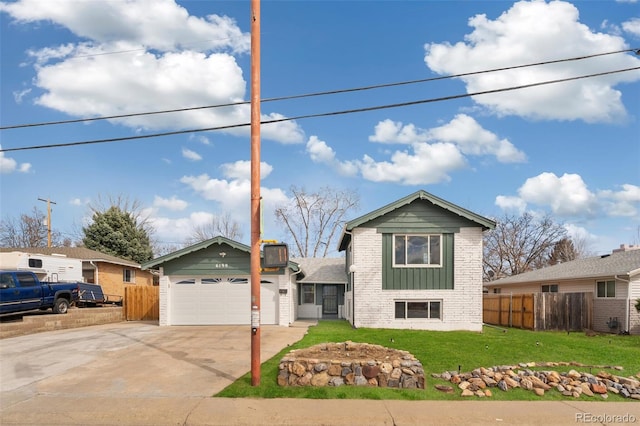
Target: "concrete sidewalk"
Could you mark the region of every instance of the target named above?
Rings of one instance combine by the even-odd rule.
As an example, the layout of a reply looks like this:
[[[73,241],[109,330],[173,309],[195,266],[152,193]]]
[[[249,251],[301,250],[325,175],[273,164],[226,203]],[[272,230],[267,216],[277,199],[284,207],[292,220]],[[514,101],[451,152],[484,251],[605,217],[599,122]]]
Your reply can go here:
[[[73,398],[42,395],[36,395],[30,399],[4,410],[0,419],[2,425],[219,425],[231,426],[236,425],[394,425],[534,425],[619,424],[640,424],[640,404],[635,402],[625,403],[570,401],[541,402],[455,401],[404,401],[277,399],[178,398],[84,398],[80,396]]]

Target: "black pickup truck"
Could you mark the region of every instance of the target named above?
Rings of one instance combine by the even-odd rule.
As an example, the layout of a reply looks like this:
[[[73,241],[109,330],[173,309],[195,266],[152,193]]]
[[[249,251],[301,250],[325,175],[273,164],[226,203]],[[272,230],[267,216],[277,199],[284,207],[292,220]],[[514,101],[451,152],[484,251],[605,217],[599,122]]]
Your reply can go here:
[[[38,309],[43,310],[50,309],[57,314],[65,314],[73,303],[77,302],[79,294],[79,283],[55,283],[41,282],[33,272],[0,270],[0,314],[24,312]]]

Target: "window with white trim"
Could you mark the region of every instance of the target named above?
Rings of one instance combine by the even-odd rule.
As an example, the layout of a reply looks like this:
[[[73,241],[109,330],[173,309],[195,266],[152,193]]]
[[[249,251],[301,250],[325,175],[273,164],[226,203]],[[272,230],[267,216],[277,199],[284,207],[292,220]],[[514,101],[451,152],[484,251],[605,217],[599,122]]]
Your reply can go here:
[[[314,285],[312,284],[302,284],[302,303],[305,304],[314,304],[315,302]]]
[[[418,301],[406,300],[395,301],[395,318],[398,319],[426,318],[427,319],[442,319],[442,300],[422,300]]]
[[[615,298],[615,280],[610,280],[608,281],[599,281],[596,283],[597,297],[600,298]]]
[[[556,284],[550,284],[548,285],[542,285],[541,288],[541,292],[546,293],[557,293],[558,291],[558,285]]]
[[[394,257],[393,261],[394,267],[427,267],[442,266],[442,239],[440,235],[416,234],[414,235],[394,235]]]
[[[135,270],[131,269],[123,269],[123,282],[128,283],[135,283]]]

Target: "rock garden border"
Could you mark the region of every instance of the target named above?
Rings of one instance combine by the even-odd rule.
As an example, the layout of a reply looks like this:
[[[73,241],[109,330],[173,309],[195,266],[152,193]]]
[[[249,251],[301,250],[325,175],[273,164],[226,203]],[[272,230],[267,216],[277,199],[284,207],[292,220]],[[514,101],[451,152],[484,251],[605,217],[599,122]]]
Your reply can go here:
[[[277,382],[281,386],[340,386],[344,385],[378,387],[406,389],[425,389],[425,381],[424,370],[420,361],[406,351],[365,343],[355,343],[351,341],[335,343],[322,343],[308,348],[292,350],[280,360]]]
[[[534,392],[537,396],[543,396],[546,392],[554,389],[566,397],[578,398],[582,396],[608,398],[609,394],[616,394],[626,398],[640,400],[640,373],[637,374],[637,378],[614,375],[603,370],[595,374],[577,371],[576,368],[585,367],[590,369],[597,368],[605,368],[621,370],[621,367],[607,366],[587,366],[579,363],[557,362],[536,363],[532,362],[506,366],[496,366],[488,368],[477,368],[470,372],[461,373],[456,371],[439,374],[433,374],[432,377],[444,380],[456,385],[461,391],[461,397],[492,397],[492,389],[498,389],[505,392],[515,388],[520,388]],[[435,385],[436,389],[448,393],[454,393],[454,387],[447,385]],[[568,371],[560,372],[554,370],[533,370],[534,366],[544,368],[571,367]]]

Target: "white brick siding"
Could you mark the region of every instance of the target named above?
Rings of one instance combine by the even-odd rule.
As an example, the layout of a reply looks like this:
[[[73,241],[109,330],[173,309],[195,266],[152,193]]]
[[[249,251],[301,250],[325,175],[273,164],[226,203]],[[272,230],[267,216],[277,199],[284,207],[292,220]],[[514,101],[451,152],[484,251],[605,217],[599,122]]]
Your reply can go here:
[[[382,234],[377,233],[375,229],[361,227],[353,230],[353,257],[356,268],[353,292],[346,294],[347,303],[352,296],[355,301],[355,311],[351,320],[355,327],[424,329],[433,330],[461,330],[482,331],[482,228],[461,228],[460,232],[454,235],[454,290],[382,290]],[[395,319],[395,300],[411,300],[409,299],[430,300],[442,300],[442,319]]]

